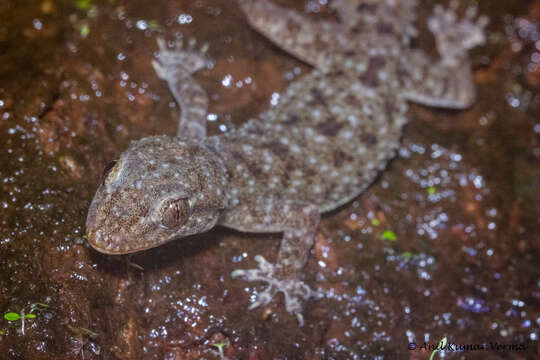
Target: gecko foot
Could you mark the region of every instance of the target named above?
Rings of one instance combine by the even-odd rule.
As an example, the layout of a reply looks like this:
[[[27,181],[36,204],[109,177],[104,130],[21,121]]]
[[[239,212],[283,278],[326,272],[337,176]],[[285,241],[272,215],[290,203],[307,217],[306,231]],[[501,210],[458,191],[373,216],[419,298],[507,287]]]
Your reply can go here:
[[[258,294],[257,300],[249,306],[249,311],[259,306],[268,304],[276,294],[280,291],[284,293],[286,310],[297,317],[300,326],[303,326],[303,317],[301,313],[302,309],[301,300],[306,300],[310,297],[318,294],[312,290],[304,283],[296,278],[286,279],[279,279],[276,273],[279,273],[277,266],[270,263],[260,255],[256,255],[255,258],[259,266],[257,269],[241,270],[234,270],[231,277],[236,278],[240,277],[248,281],[263,281],[268,283],[268,287]]]
[[[206,55],[208,48],[208,44],[204,44],[200,49],[196,49],[196,39],[189,39],[187,47],[185,48],[182,40],[177,41],[174,48],[169,49],[164,39],[162,37],[157,39],[159,50],[159,60],[153,60],[152,64],[158,76],[162,79],[166,80],[183,75],[190,75],[197,71],[202,69],[208,65],[209,61]]]
[[[447,9],[439,5],[435,6],[433,15],[428,19],[428,28],[434,35],[436,39],[437,47],[442,58],[451,61],[461,56],[464,56],[467,50],[484,43],[486,38],[484,30],[490,20],[485,16],[481,16],[477,18],[477,8],[473,6],[466,9],[464,18],[459,19],[456,13],[458,5],[456,1],[452,1]]]

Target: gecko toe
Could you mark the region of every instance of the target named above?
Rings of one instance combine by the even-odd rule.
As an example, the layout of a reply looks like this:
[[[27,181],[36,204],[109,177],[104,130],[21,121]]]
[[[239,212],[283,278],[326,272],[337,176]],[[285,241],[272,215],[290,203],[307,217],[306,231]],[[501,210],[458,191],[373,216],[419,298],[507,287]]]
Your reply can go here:
[[[434,8],[433,14],[428,21],[428,27],[436,38],[439,51],[443,57],[450,59],[463,55],[470,49],[485,42],[486,37],[484,31],[489,21],[487,17],[483,16],[477,17],[478,11],[476,7],[472,6],[466,9],[463,18],[458,17],[456,13],[457,7],[453,5],[446,9],[439,5]]]
[[[185,46],[183,40],[179,38],[170,48],[164,38],[158,38],[157,40],[159,52],[159,64],[160,70],[156,69],[156,65],[153,66],[160,78],[164,79],[171,78],[180,74],[191,74],[208,66],[211,63],[206,54],[209,48],[208,44],[203,44],[200,50],[195,49],[196,41],[195,39],[189,39],[187,46]]]
[[[310,287],[303,282],[295,278],[285,278],[283,279],[276,275],[280,272],[276,270],[276,266],[268,262],[264,257],[257,255],[255,259],[259,266],[258,268],[246,270],[236,270],[232,272],[232,278],[242,278],[248,281],[262,281],[268,284],[264,290],[258,293],[255,301],[247,308],[251,310],[260,306],[268,304],[278,292],[283,292],[285,300],[285,307],[287,312],[296,316],[301,327],[303,323],[302,308],[302,302],[313,296],[317,297],[317,293],[313,291]]]

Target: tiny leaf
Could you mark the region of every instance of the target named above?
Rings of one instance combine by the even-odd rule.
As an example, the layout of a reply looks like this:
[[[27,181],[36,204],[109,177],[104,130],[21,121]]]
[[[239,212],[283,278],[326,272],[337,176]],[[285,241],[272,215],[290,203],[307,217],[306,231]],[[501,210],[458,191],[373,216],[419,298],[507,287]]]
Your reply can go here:
[[[443,350],[447,343],[447,337],[444,337],[439,343],[437,348],[432,352],[429,360],[433,360],[435,357],[435,355],[438,351]]]
[[[37,317],[35,314],[25,314],[25,315],[24,317],[28,319],[33,319]]]
[[[128,260],[127,262],[129,266],[130,266],[140,271],[144,271],[146,269],[140,265],[132,262]]]
[[[4,314],[4,318],[9,321],[16,321],[20,319],[20,315],[17,313],[11,312],[7,312],[9,313]]]
[[[211,345],[217,348],[220,349],[227,345],[226,343],[216,343],[214,344]]]
[[[149,28],[154,30],[158,30],[160,27],[157,21],[155,20],[150,20],[148,23]]]
[[[68,324],[67,327],[70,331],[72,331],[75,335],[82,336],[80,335],[85,335],[91,338],[95,338],[99,335],[98,334],[86,328],[80,327],[74,327]]]
[[[446,347],[447,343],[447,337],[445,337],[440,341],[439,346],[439,348],[442,349]]]
[[[80,33],[81,37],[85,38],[89,35],[90,31],[90,28],[88,24],[82,24],[81,28],[80,29]]]
[[[428,187],[427,191],[429,195],[434,195],[437,191],[435,187],[433,186],[429,186],[431,187]]]
[[[411,258],[412,257],[412,253],[410,252],[403,252],[401,255],[403,259],[407,260]]]
[[[76,7],[81,10],[89,10],[92,5],[92,1],[90,0],[77,0],[76,3]]]
[[[383,240],[387,240],[395,242],[397,240],[397,236],[396,235],[393,231],[389,230],[385,230],[381,236],[381,237]]]
[[[35,311],[40,311],[49,308],[49,305],[44,303],[36,302],[38,303],[33,303],[30,308],[30,313],[32,313]]]
[[[374,226],[378,226],[380,225],[380,221],[376,218],[372,218],[371,220],[371,224]]]

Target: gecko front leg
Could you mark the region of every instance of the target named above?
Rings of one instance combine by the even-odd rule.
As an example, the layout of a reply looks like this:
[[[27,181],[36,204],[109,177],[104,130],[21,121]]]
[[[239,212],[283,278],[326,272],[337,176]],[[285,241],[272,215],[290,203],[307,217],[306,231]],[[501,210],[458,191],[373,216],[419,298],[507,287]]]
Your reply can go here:
[[[467,51],[479,45],[484,44],[486,38],[484,30],[490,20],[485,16],[481,16],[476,19],[477,13],[477,8],[473,6],[466,9],[465,15],[461,20],[456,13],[458,6],[458,1],[451,1],[448,10],[439,5],[435,6],[433,15],[429,18],[428,23],[429,30],[434,34],[437,48],[443,60],[448,63],[456,62],[462,57],[466,56]]]
[[[205,44],[200,51],[195,49],[195,40],[191,39],[186,49],[181,41],[176,42],[176,47],[169,49],[163,39],[158,38],[159,56],[159,60],[151,62],[157,74],[157,75],[168,83],[170,90],[180,107],[181,111],[177,136],[186,139],[195,139],[200,140],[206,138],[206,119],[208,103],[208,97],[206,93],[191,75],[197,71],[202,69],[207,65],[208,61],[205,54],[208,48]]]
[[[301,272],[307,261],[310,249],[313,245],[320,217],[317,207],[313,205],[297,201],[269,198],[259,201],[254,210],[247,212],[240,206],[226,214],[223,225],[245,232],[284,232],[276,264],[271,264],[259,254],[255,258],[259,266],[257,269],[243,270],[236,270],[232,273],[232,277],[241,277],[248,281],[262,281],[269,284],[259,295],[257,299],[250,307],[251,309],[268,304],[279,291],[283,292],[285,299],[285,305],[287,312],[295,315],[301,325],[303,324],[302,309],[302,301],[317,294],[301,281]]]
[[[464,18],[460,19],[456,14],[457,2],[450,2],[450,8],[446,9],[439,5],[435,7],[433,15],[429,18],[428,26],[435,38],[440,58],[436,63],[420,50],[413,50],[406,56],[402,56],[400,65],[404,73],[408,74],[405,78],[406,97],[411,101],[421,103],[430,106],[450,108],[466,108],[474,102],[476,93],[472,75],[471,65],[467,52],[472,48],[485,42],[484,29],[488,23],[488,18],[484,16],[476,17],[477,10],[474,6],[467,9]]]

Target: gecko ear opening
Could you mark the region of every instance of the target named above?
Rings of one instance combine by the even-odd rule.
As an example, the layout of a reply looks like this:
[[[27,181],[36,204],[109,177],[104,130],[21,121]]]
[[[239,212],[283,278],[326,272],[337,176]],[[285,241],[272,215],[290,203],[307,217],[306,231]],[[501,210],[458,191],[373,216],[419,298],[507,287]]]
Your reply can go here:
[[[172,230],[178,230],[181,226],[185,224],[189,218],[191,211],[188,199],[174,199],[163,202],[158,211],[158,218],[161,226],[167,229]]]

